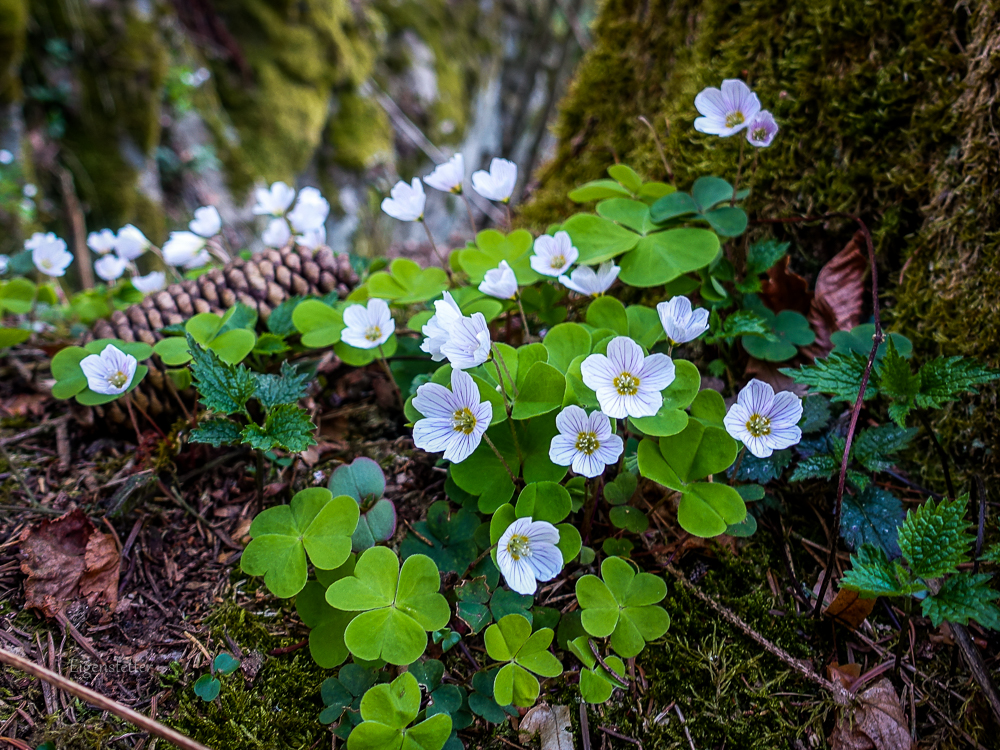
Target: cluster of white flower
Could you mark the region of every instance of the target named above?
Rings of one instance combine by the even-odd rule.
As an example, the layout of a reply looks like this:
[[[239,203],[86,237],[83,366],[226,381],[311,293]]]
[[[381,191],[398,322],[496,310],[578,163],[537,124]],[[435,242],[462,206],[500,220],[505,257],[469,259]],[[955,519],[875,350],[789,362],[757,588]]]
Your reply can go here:
[[[721,89],[712,87],[703,90],[695,97],[695,105],[702,117],[697,118],[694,123],[695,129],[703,133],[727,137],[745,130],[747,141],[755,147],[766,147],[770,146],[779,129],[773,115],[766,110],[762,110],[758,96],[743,81],[736,79],[727,79],[722,82]]]
[[[271,217],[261,239],[266,247],[283,248],[294,238],[296,243],[314,250],[327,242],[325,223],[330,211],[330,204],[315,187],[306,187],[299,190],[297,202],[295,189],[278,180],[268,188],[258,188],[255,193],[256,203],[252,210],[255,215]],[[295,206],[291,208],[294,200]]]
[[[133,262],[150,248],[151,244],[134,225],[126,225],[116,234],[108,229],[90,233],[87,238],[87,245],[99,257],[95,264],[95,271],[100,278],[106,281],[113,281],[121,277],[127,268],[133,268],[132,281],[136,288],[145,293],[163,288],[165,277],[160,271],[141,276],[135,274]],[[26,250],[31,252],[32,260],[38,271],[51,277],[62,277],[74,259],[67,249],[66,241],[51,233],[34,233],[24,244]]]
[[[189,224],[189,231],[172,231],[162,249],[163,259],[168,265],[190,269],[202,267],[211,259],[207,244],[221,232],[222,221],[217,209],[211,205],[197,209],[194,213],[195,218]]]

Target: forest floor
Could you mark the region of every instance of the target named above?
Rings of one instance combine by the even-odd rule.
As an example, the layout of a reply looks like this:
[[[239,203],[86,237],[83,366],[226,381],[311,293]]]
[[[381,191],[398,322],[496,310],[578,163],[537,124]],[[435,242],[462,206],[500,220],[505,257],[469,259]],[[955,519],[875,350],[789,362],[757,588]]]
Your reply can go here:
[[[258,581],[242,573],[238,564],[257,502],[253,459],[240,451],[183,445],[184,419],[141,422],[139,440],[130,426],[110,426],[49,397],[39,385],[45,367],[22,362],[0,386],[0,644],[219,750],[338,747],[343,745],[319,722],[321,682],[333,673],[314,664],[306,646],[308,631],[287,601],[274,599]],[[828,556],[830,487],[819,484],[806,490],[774,492],[756,535],[744,541],[725,536],[707,542],[680,531],[670,503],[659,505],[660,489],[651,485],[635,500],[650,516],[651,526],[632,555],[643,568],[665,574],[671,629],[629,666],[629,687],[604,704],[580,709],[571,658],[563,676],[543,683],[541,701],[570,708],[575,748],[602,748],[866,748],[853,727],[917,734],[923,747],[990,746],[988,709],[977,693],[948,633],[913,615],[905,639],[896,635],[905,615],[882,601],[858,629],[812,617],[812,589]],[[432,501],[444,499],[444,475],[413,443],[392,410],[393,395],[381,372],[330,367],[310,406],[319,427],[319,444],[285,466],[275,465],[265,483],[265,504],[284,502],[299,488],[325,484],[334,466],[364,454],[381,462],[401,520],[393,545],[407,535]],[[151,748],[157,743],[135,728],[9,668],[0,668],[0,747],[35,748],[47,741],[57,748]],[[37,604],[79,570],[84,546],[102,541],[114,561],[75,603],[45,617]],[[497,727],[480,721],[458,734],[470,749],[536,746],[516,732],[516,720]],[[241,659],[241,670],[224,680],[221,697],[209,704],[196,697],[191,685],[223,650]],[[452,679],[465,682],[486,654],[431,645],[427,655],[443,660]],[[562,581],[542,590],[535,603],[570,610],[577,602]],[[858,689],[862,700],[848,707],[836,704],[829,681]],[[53,520],[79,508],[72,531],[54,533]],[[891,490],[914,505],[926,495],[896,484]],[[996,646],[982,630],[969,628],[981,647]],[[994,647],[986,664],[999,667]]]

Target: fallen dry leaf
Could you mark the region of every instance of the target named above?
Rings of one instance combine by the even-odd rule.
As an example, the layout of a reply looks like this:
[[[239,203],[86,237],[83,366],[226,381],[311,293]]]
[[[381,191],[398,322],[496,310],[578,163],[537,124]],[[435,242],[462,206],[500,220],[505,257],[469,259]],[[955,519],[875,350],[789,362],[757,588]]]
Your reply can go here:
[[[860,626],[873,610],[876,600],[875,598],[863,599],[857,592],[841,589],[832,602],[828,603],[824,610],[824,614],[834,619],[838,623],[846,626],[853,630]]]
[[[864,235],[858,230],[844,249],[826,263],[817,276],[814,294],[807,317],[816,334],[816,341],[803,351],[813,357],[824,357],[832,348],[830,337],[832,333],[842,330],[848,331],[860,324],[864,306],[865,283],[868,267]]]
[[[20,537],[22,558],[21,569],[27,576],[25,583],[25,607],[41,611],[45,616],[54,618],[63,613],[70,604],[82,598],[91,606],[99,601],[113,611],[117,605],[120,564],[120,553],[112,536],[98,532],[93,524],[81,510],[75,510],[54,520],[47,520],[25,530]]]
[[[851,686],[861,676],[861,665],[854,663],[842,665],[836,662],[827,665],[827,675],[829,680],[839,682],[848,691]]]
[[[768,278],[763,281],[759,295],[769,309],[776,313],[785,310],[793,310],[805,315],[809,312],[813,296],[810,292],[808,281],[804,278],[788,269],[789,261],[789,256],[785,255],[768,271]]]
[[[835,727],[829,739],[832,750],[911,750],[913,745],[907,726],[906,718],[898,696],[888,678],[882,678],[842,708]]]
[[[543,703],[535,706],[526,713],[519,725],[520,735],[520,742],[527,743],[533,735],[538,734],[541,742],[541,750],[574,750],[572,734],[570,730],[571,722],[569,707],[563,706],[551,706]]]

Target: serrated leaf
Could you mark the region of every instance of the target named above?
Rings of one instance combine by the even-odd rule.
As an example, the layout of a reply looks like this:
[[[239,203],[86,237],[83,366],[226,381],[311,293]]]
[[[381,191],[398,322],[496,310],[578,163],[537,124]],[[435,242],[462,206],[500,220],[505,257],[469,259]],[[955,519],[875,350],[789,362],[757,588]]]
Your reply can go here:
[[[919,407],[937,409],[947,402],[956,399],[962,392],[974,392],[974,386],[993,381],[1000,377],[1000,372],[986,367],[973,359],[961,357],[939,357],[923,365],[920,369],[920,391],[916,398]]]
[[[898,541],[902,553],[914,575],[925,580],[939,578],[955,571],[958,565],[969,560],[974,537],[969,531],[969,523],[965,520],[966,502],[961,498],[952,501],[942,500],[936,504],[932,498],[908,514],[900,529]]]
[[[852,445],[852,457],[858,461],[869,471],[875,472],[889,470],[894,464],[893,455],[907,448],[911,440],[917,433],[917,428],[909,429],[893,425],[882,425],[877,427],[861,430]]]
[[[269,409],[280,404],[295,404],[306,395],[309,378],[308,373],[299,373],[296,367],[286,360],[282,362],[280,375],[270,374],[252,373],[255,385],[254,396],[265,408]]]
[[[306,411],[292,404],[280,404],[268,412],[263,425],[251,424],[245,427],[241,434],[242,440],[255,449],[268,450],[278,447],[293,452],[300,452],[317,443],[314,437],[315,427]]]
[[[188,345],[192,356],[191,371],[201,402],[210,410],[226,415],[238,413],[246,413],[245,405],[254,393],[255,382],[249,370],[241,365],[230,365],[221,361],[215,352],[203,348],[188,334]]]
[[[901,427],[905,426],[905,419],[921,389],[921,373],[912,373],[909,362],[899,354],[892,338],[889,338],[886,353],[878,370],[878,390],[896,402],[890,408],[890,416]]]
[[[946,622],[967,625],[971,619],[989,629],[1000,630],[1000,609],[995,602],[1000,598],[1000,593],[990,586],[991,575],[962,572],[951,576],[945,581],[938,592],[924,599],[922,603],[923,614],[930,619],[935,628]]]
[[[817,359],[813,365],[806,365],[799,368],[781,368],[780,372],[790,377],[796,382],[808,386],[818,392],[828,394],[834,402],[841,401],[853,403],[857,398],[866,364],[868,359],[856,352],[850,351],[842,354],[832,353],[827,359]],[[865,394],[866,400],[875,396],[878,390],[874,383],[868,382]]]
[[[869,484],[859,495],[844,494],[842,510],[840,532],[850,549],[856,550],[866,544],[880,548],[886,552],[889,559],[894,559],[901,554],[897,540],[899,526],[904,516],[901,500],[891,493]]]
[[[898,575],[900,569],[891,563],[882,549],[866,545],[851,557],[851,569],[846,572],[840,583],[840,588],[859,592],[863,598],[873,598],[877,596],[899,596],[909,593],[907,586],[899,580]]]
[[[214,417],[201,422],[196,428],[191,431],[188,442],[209,444],[216,448],[225,445],[231,445],[241,442],[241,428],[231,420],[221,417]]]

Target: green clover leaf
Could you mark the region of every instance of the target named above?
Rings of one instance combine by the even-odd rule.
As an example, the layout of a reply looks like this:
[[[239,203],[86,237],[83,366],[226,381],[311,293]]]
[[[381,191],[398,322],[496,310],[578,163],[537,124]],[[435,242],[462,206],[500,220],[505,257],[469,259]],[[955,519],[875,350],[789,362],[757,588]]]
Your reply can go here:
[[[353,575],[334,582],[327,591],[326,601],[337,610],[361,612],[345,630],[345,643],[355,657],[366,660],[382,659],[396,665],[411,664],[423,654],[427,643],[426,631],[440,630],[447,625],[451,613],[446,599],[439,593],[440,575],[437,567],[429,557],[418,554],[408,557],[401,567],[395,553],[385,547],[374,547],[365,551],[359,558]]]
[[[421,693],[416,678],[406,671],[391,683],[376,685],[367,691],[361,701],[360,709],[363,722],[352,731],[347,744],[348,750],[396,750],[403,748],[410,750],[441,750],[451,735],[452,721],[449,715],[442,713],[434,715],[413,727],[408,726],[416,718],[420,708]]]
[[[648,573],[636,573],[628,563],[618,557],[609,557],[602,565],[602,580],[590,574],[579,579],[576,586],[577,599],[582,609],[582,625],[594,637],[611,637],[611,646],[621,657],[630,658],[639,654],[647,642],[661,637],[669,628],[670,618],[666,611],[656,604],[666,596],[666,587],[663,579]]]
[[[301,591],[306,584],[308,576],[306,554],[316,567],[328,570],[336,569],[347,560],[351,552],[351,537],[357,526],[359,515],[358,506],[349,496],[334,497],[326,488],[310,488],[295,494],[290,504],[266,509],[255,518],[250,529],[252,540],[244,552],[241,562],[242,570],[251,575],[262,575],[269,590],[276,596],[283,598],[292,597]]]
[[[326,591],[330,584],[353,573],[356,562],[354,555],[350,555],[345,563],[334,570],[317,569],[317,580],[308,582],[303,590],[296,596],[295,605],[296,611],[303,623],[310,628],[309,639],[310,652],[315,662],[324,669],[334,668],[345,661],[349,653],[344,641],[344,631],[356,615],[352,612],[345,612],[335,609],[328,604],[325,597]]]
[[[498,704],[526,707],[533,705],[539,694],[539,683],[532,673],[546,677],[556,677],[562,674],[562,664],[547,650],[555,635],[551,628],[542,628],[532,634],[530,622],[522,615],[512,614],[504,617],[487,629],[484,638],[488,654],[497,661],[508,662],[497,674],[494,686],[494,697]]]
[[[580,671],[580,680],[579,684],[581,696],[586,703],[599,704],[606,702],[616,688],[624,689],[625,685],[603,667],[599,665],[589,645],[589,637],[581,636],[568,642],[569,648],[583,664],[585,668]],[[603,660],[619,675],[625,675],[625,666],[621,659],[613,655],[609,655]]]
[[[448,288],[448,279],[445,271],[437,267],[430,267],[423,269],[414,261],[403,258],[396,258],[390,265],[389,272],[381,271],[372,274],[367,283],[368,292],[371,297],[386,299],[401,304],[409,304],[428,301],[436,297]]]

